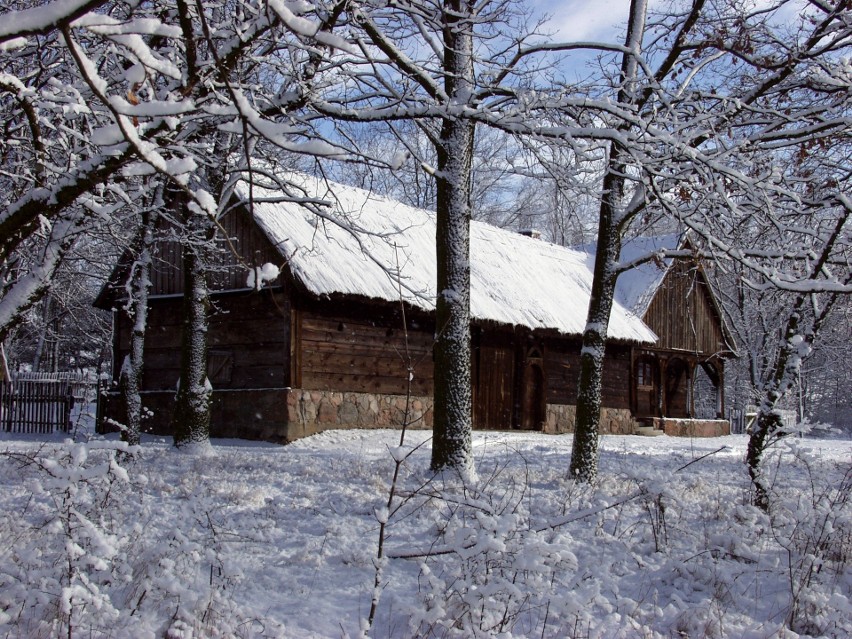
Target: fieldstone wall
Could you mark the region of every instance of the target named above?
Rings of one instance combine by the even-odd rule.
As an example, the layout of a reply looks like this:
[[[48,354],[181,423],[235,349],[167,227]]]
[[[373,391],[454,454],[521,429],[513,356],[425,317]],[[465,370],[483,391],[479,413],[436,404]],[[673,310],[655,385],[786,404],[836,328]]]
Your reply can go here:
[[[338,392],[283,388],[240,391],[228,390],[214,391],[213,398],[211,432],[212,437],[231,437],[272,441],[285,443],[329,429],[340,428],[398,428],[405,418],[406,396],[372,393]],[[690,437],[715,437],[730,434],[730,423],[724,420],[656,419],[652,425],[669,436]],[[152,413],[143,425],[144,432],[170,436],[170,420],[174,399],[174,391],[143,392],[143,403]],[[573,432],[576,418],[575,405],[548,404],[544,433],[556,434]],[[600,430],[601,434],[633,434],[637,425],[628,409],[602,408]],[[409,400],[409,428],[428,429],[433,426],[433,399],[429,396],[412,396]],[[99,417],[122,420],[125,411],[120,397],[116,392],[100,398]],[[100,433],[111,429],[108,421],[99,421]]]
[[[576,405],[547,404],[547,417],[544,432],[552,434],[557,434],[573,432],[576,418]],[[635,425],[630,411],[626,409],[601,408],[600,430],[601,434],[633,434]]]
[[[388,428],[401,426],[405,417],[406,405],[409,401],[408,420],[409,428],[432,428],[433,406],[432,398],[427,396],[413,396],[408,399],[403,395],[392,395],[352,392],[340,392],[294,389],[290,389],[287,395],[286,407],[287,421],[287,440],[293,440],[332,428]]]
[[[576,418],[576,406],[572,405],[554,404],[547,404],[546,411],[547,416],[544,428],[544,432],[550,434],[557,434],[573,432]]]
[[[635,423],[630,409],[623,409],[603,408],[601,411],[601,418],[600,425],[602,434],[613,434],[624,435],[633,434],[635,429]]]
[[[655,418],[652,423],[656,428],[664,431],[666,435],[681,437],[716,437],[730,435],[730,422],[727,420],[710,420],[688,419],[662,418]]]

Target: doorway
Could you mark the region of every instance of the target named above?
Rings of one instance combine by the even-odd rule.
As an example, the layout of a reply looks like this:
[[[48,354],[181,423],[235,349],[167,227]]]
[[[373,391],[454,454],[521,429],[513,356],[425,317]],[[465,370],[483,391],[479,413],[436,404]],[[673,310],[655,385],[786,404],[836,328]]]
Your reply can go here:
[[[522,378],[521,399],[519,427],[524,430],[544,430],[546,419],[545,379],[542,354],[538,349],[534,348],[527,353]]]
[[[639,418],[659,417],[659,403],[660,399],[659,386],[659,369],[657,357],[651,355],[643,355],[636,360],[634,380],[635,386],[635,416]]]

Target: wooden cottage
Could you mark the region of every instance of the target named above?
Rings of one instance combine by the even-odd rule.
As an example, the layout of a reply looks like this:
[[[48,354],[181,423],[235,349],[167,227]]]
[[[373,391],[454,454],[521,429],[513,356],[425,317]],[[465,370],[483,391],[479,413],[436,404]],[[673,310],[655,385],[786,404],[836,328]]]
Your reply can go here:
[[[407,406],[418,426],[431,427],[435,284],[435,215],[352,188],[300,176],[303,198],[255,188],[252,207],[241,190],[221,222],[239,256],[226,250],[210,277],[213,306],[209,331],[209,378],[213,387],[212,436],[288,441],[332,427],[398,426]],[[474,427],[482,429],[531,429],[555,433],[572,431],[580,348],[592,278],[589,255],[474,221],[471,226],[471,300],[473,343]],[[675,284],[681,267],[668,265],[642,315],[617,300],[612,311],[603,390],[602,432],[631,434],[642,424],[668,429],[667,417],[698,417],[692,384],[698,369],[706,371],[712,387],[721,389],[724,331],[709,288]],[[178,243],[163,240],[157,245],[145,349],[143,402],[151,411],[146,430],[166,434],[178,377],[182,278]],[[117,376],[128,350],[131,322],[120,308],[125,268],[119,266],[97,300],[100,307],[115,309],[113,373]],[[249,285],[249,269],[269,263],[280,267],[280,275],[261,289]],[[112,391],[103,402],[102,416],[120,421],[122,412],[118,394]],[[655,325],[657,302],[679,307]],[[689,325],[684,330],[665,324],[676,319]],[[721,417],[721,400],[713,417]]]
[[[729,424],[724,419],[724,360],[734,355],[733,340],[700,262],[694,259],[656,258],[621,274],[616,289],[616,299],[652,329],[658,337],[653,346],[636,346],[632,353],[631,410],[635,420],[643,427],[673,435],[711,436],[729,433]],[[654,238],[642,237],[626,242],[622,249],[621,262],[628,263],[642,256],[667,250],[683,250],[691,248],[684,236],[669,235]]]

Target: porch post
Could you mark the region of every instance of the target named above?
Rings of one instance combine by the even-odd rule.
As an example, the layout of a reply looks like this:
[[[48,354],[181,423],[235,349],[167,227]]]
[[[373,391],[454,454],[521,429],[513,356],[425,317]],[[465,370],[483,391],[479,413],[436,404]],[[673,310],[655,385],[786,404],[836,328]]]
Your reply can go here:
[[[689,419],[694,419],[694,376],[696,364],[694,360],[691,358],[687,360],[686,380],[687,388],[686,399],[687,403],[686,412]]]

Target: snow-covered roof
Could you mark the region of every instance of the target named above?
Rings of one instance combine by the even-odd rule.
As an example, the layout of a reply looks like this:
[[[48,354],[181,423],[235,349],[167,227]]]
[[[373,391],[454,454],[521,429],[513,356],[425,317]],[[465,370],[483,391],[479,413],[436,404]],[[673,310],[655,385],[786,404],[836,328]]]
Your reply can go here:
[[[643,317],[672,263],[672,258],[662,258],[645,262],[620,274],[617,281],[615,297],[620,304],[640,317]],[[655,237],[639,237],[623,242],[619,262],[625,264],[649,254],[665,250],[677,250],[683,237],[679,233]]]
[[[296,178],[308,198],[320,199],[332,206],[322,208],[326,220],[299,201],[288,201],[279,193],[254,187],[254,220],[285,259],[293,276],[312,293],[321,296],[344,294],[390,301],[401,299],[428,312],[434,310],[436,293],[435,213],[414,208],[359,189],[303,176]],[[471,225],[471,311],[473,318],[536,329],[550,329],[576,336],[584,330],[592,280],[586,254],[474,221]],[[653,343],[657,337],[636,315],[615,302],[611,315],[609,336],[615,339]],[[244,184],[236,189],[239,196],[247,200],[247,188]]]

